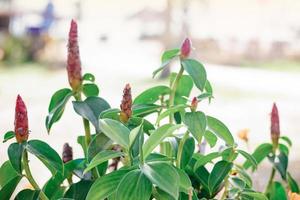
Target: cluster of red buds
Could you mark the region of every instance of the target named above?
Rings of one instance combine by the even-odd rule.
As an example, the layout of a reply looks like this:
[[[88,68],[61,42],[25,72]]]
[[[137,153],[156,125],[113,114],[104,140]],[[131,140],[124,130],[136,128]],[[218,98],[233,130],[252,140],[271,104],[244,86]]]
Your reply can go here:
[[[194,112],[197,110],[198,102],[197,96],[196,98],[195,96],[192,100],[191,105],[191,110]]]
[[[15,127],[15,134],[17,142],[20,143],[27,141],[29,134],[28,123],[28,119],[26,106],[20,95],[17,96],[15,111],[15,119],[14,123]]]
[[[276,147],[278,146],[278,142],[280,135],[280,126],[278,110],[276,105],[274,102],[271,114],[271,138],[274,146]]]
[[[124,123],[128,122],[129,119],[132,115],[132,101],[131,88],[129,84],[126,84],[126,85],[123,91],[123,96],[122,101],[120,107],[121,110],[120,115],[120,121],[122,121]]]
[[[191,50],[191,42],[189,38],[186,38],[183,43],[181,47],[181,52],[180,57],[183,59],[185,59],[189,57]]]
[[[68,143],[65,143],[63,147],[62,159],[64,163],[66,163],[72,160],[73,160],[73,151],[71,145],[70,147]]]
[[[69,30],[68,50],[67,67],[67,68],[69,83],[73,91],[77,92],[80,90],[82,83],[81,64],[79,50],[78,41],[78,37],[77,24],[73,19],[71,22],[70,32]]]

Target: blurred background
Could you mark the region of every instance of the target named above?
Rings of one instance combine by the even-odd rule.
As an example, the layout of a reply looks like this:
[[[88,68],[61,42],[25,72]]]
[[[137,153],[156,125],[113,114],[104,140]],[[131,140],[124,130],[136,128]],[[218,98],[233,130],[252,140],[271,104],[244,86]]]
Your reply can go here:
[[[214,87],[214,99],[210,105],[206,102],[200,103],[200,108],[222,120],[230,128],[241,148],[248,148],[236,135],[241,131],[248,131],[250,143],[249,147],[251,151],[260,143],[269,141],[270,113],[273,102],[277,102],[281,119],[281,133],[291,138],[294,144],[290,157],[290,171],[300,182],[300,136],[300,105],[300,1],[294,0],[164,0],[157,1],[145,0],[83,0],[53,1],[39,0],[0,0],[0,134],[13,129],[15,99],[19,93],[27,104],[30,123],[31,137],[48,141],[58,152],[62,151],[63,143],[69,142],[73,149],[76,157],[83,156],[80,147],[76,142],[76,135],[84,133],[80,117],[75,115],[71,105],[67,106],[65,113],[60,122],[56,124],[48,136],[44,124],[51,95],[57,90],[68,86],[66,71],[67,37],[71,18],[78,20],[81,58],[84,72],[90,72],[96,75],[96,81],[100,87],[100,95],[110,102],[112,107],[119,107],[124,84],[131,83],[134,97],[141,91],[156,84],[168,84],[164,78],[169,74],[165,70],[159,79],[152,79],[151,74],[160,64],[160,57],[164,49],[179,47],[183,39],[188,36],[192,39],[194,50],[193,56],[205,63],[209,78]],[[36,158],[31,158],[33,171],[39,182],[44,183],[51,175]],[[271,166],[264,163],[264,167],[254,174],[256,186],[259,188],[265,184]],[[0,165],[7,159],[6,150],[9,144],[0,143]],[[170,70],[176,70],[176,62]]]

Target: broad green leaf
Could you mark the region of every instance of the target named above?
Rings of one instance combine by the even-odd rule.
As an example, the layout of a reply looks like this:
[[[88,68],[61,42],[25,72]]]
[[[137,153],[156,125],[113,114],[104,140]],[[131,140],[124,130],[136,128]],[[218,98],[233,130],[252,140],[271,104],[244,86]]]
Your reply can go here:
[[[268,199],[264,194],[257,192],[253,192],[243,191],[242,194],[242,196],[246,196],[251,197],[255,200],[268,200]]]
[[[39,196],[40,193],[41,192],[37,190],[25,189],[21,191],[20,191],[15,198],[15,200],[37,200]]]
[[[186,139],[183,145],[183,146],[180,162],[180,168],[182,169],[186,168],[185,167],[190,161],[195,150],[195,142],[193,138],[191,137],[190,137]]]
[[[279,143],[278,146],[279,151],[285,153],[288,157],[289,153],[289,148],[284,144]]]
[[[215,193],[216,189],[218,189],[219,185],[223,182],[226,176],[228,175],[232,168],[233,164],[229,162],[225,161],[222,160],[222,161],[217,162],[214,166],[208,180],[208,185],[211,193]]]
[[[82,88],[82,90],[84,94],[86,97],[97,96],[99,95],[99,89],[97,85],[92,83],[86,83],[88,84],[84,84]]]
[[[118,186],[116,193],[116,200],[149,200],[152,192],[152,184],[146,176],[138,169],[136,169],[126,174],[121,181]]]
[[[108,138],[105,134],[101,133],[97,133],[96,135],[93,135],[92,140],[89,145],[88,150],[88,160],[91,161],[97,154],[97,153],[106,149],[114,142]]]
[[[292,141],[286,136],[281,136],[280,139],[284,141],[291,147],[292,145]]]
[[[153,78],[154,78],[156,74],[160,72],[160,71],[164,69],[164,67],[168,65],[172,60],[174,58],[178,56],[179,56],[180,50],[181,49],[170,49],[172,50],[168,50],[164,52],[161,58],[161,66],[153,72]]]
[[[180,61],[185,70],[192,78],[197,88],[201,90],[202,91],[204,90],[205,86],[207,80],[206,73],[204,66],[199,62],[195,60],[191,59],[185,59]]]
[[[99,122],[100,126],[100,130],[108,137],[122,146],[128,149],[129,147],[129,138],[130,130],[126,127],[120,122],[115,120],[107,119],[100,119]]]
[[[162,107],[162,106],[154,104],[135,104],[135,106],[134,104],[132,108],[133,110],[133,116],[138,117],[144,117],[151,114],[159,111]]]
[[[13,143],[9,146],[8,151],[8,156],[11,163],[15,170],[20,174],[22,174],[22,157],[24,149],[24,148],[23,144],[15,143]]]
[[[66,193],[65,192],[64,198],[71,198],[75,200],[86,200],[86,197],[93,183],[92,181],[82,180],[76,183],[71,185]]]
[[[73,105],[75,112],[91,122],[94,126],[97,133],[100,129],[98,120],[100,116],[100,113],[110,108],[110,106],[103,98],[97,97],[89,97],[83,101],[73,101]]]
[[[134,128],[135,128],[141,125],[142,123],[143,127],[143,131],[149,135],[150,135],[150,132],[155,129],[154,125],[150,122],[144,118],[136,117],[131,117],[127,123],[127,127],[131,130]]]
[[[114,171],[101,177],[96,180],[90,189],[86,198],[86,200],[103,200],[113,194],[116,190],[122,178],[130,171],[128,170],[121,169],[117,171]]]
[[[46,126],[48,133],[49,133],[52,126],[55,122],[59,121],[64,111],[65,107],[66,104],[72,95],[72,91],[70,89],[66,88],[60,90],[58,90],[52,97],[50,101],[49,107],[48,109],[49,113],[47,117],[46,118]]]
[[[144,91],[135,98],[133,102],[134,105],[139,104],[153,104],[158,101],[160,97],[166,95],[170,93],[170,88],[166,86],[157,86],[150,88]]]
[[[82,79],[86,81],[94,82],[95,80],[95,76],[93,74],[89,73],[86,73],[84,74]]]
[[[235,165],[235,170],[236,168],[239,178],[241,178],[246,183],[248,187],[252,188],[252,180],[251,178],[246,171],[246,169],[245,169],[241,166],[239,166]]]
[[[13,131],[9,131],[5,133],[4,136],[3,143],[4,143],[11,139],[15,137],[15,132]]]
[[[131,130],[129,135],[130,147],[131,148],[135,142],[139,137],[142,133],[143,135],[143,124],[140,124],[139,126]]]
[[[100,152],[91,160],[91,161],[88,165],[86,169],[84,170],[84,174],[93,168],[109,160],[110,159],[123,156],[123,154],[124,153],[110,150],[105,150]]]
[[[205,114],[203,112],[197,111],[199,112],[190,112],[185,114],[184,118],[184,122],[188,128],[188,129],[196,139],[198,143],[201,143],[202,137],[204,135],[206,128],[207,122]]]
[[[209,193],[210,193],[209,190],[209,184],[208,182],[210,175],[206,168],[203,166],[201,166],[197,168],[194,172],[195,176],[200,183],[204,190],[205,190]]]
[[[187,106],[188,105],[181,104],[180,105],[176,105],[170,108],[169,108],[164,112],[160,114],[157,118],[156,124],[157,123],[158,123],[163,119],[166,117],[167,117],[174,114],[174,113],[179,112],[183,112],[184,110]]]
[[[184,170],[176,168],[175,168],[179,176],[179,188],[180,192],[185,192],[183,193],[189,194],[189,192],[192,188],[192,184],[190,179],[189,177]]]
[[[256,169],[257,167],[257,162],[255,158],[251,155],[245,151],[241,150],[237,150],[238,153],[240,154],[250,162],[253,167],[253,169]]]
[[[206,155],[198,154],[197,158],[196,158],[197,160],[194,166],[194,171],[195,171],[201,166],[203,166],[210,162],[214,159],[220,157],[220,154],[217,152],[213,152],[211,153],[210,153]]]
[[[15,177],[9,181],[8,180],[7,184],[3,185],[3,186],[0,190],[0,194],[1,200],[4,199],[2,200],[10,199],[10,198],[12,195],[16,187],[20,181],[22,177],[23,176],[17,176]]]
[[[232,162],[237,158],[238,154],[235,148],[233,147],[227,147],[229,148],[222,149],[221,153],[220,153],[222,157],[223,160],[230,162]]]
[[[65,192],[65,187],[63,187],[61,186],[63,182],[66,178],[67,177],[62,177],[64,176],[60,173],[57,173],[49,179],[45,184],[42,189],[45,194],[49,199],[54,200],[58,199],[63,197],[63,193]],[[67,173],[69,177],[70,174],[71,173]]]
[[[101,119],[108,118],[110,119],[119,120],[119,117],[120,109],[114,108],[110,108],[112,109],[108,109],[102,112],[101,111],[100,118]]]
[[[176,199],[178,198],[179,194],[179,180],[180,182],[179,176],[177,172],[174,168],[173,166],[164,162],[154,162],[152,163],[147,163],[141,166],[142,171],[152,183],[156,185],[162,190],[166,192],[172,196]]]
[[[144,159],[145,158],[167,137],[171,136],[171,134],[176,130],[182,127],[182,125],[175,125],[167,124],[160,127],[154,131],[153,132],[146,141],[143,146]]]
[[[299,193],[300,192],[299,187],[297,183],[293,178],[290,173],[287,173],[287,180],[289,188],[291,191],[291,192],[295,193]]]
[[[234,146],[234,139],[231,133],[228,128],[227,128],[225,124],[222,123],[222,122],[215,118],[210,116],[207,116],[207,124],[210,131],[211,131],[220,138],[225,141],[227,145],[232,146]]]
[[[273,162],[275,167],[280,174],[282,178],[282,179],[286,180],[287,171],[288,163],[288,157],[285,153],[281,152],[280,152],[278,156],[277,156],[274,158],[276,159],[271,161]]]
[[[242,179],[238,177],[234,176],[235,177],[231,177],[230,176],[229,181],[233,186],[235,188],[239,188],[241,190],[245,189],[246,185],[246,182]]]
[[[205,139],[208,143],[211,148],[212,148],[216,145],[217,139],[217,138],[211,131],[207,130],[206,130],[204,134],[204,137]]]
[[[252,155],[255,159],[257,163],[258,164],[271,153],[273,148],[272,144],[268,143],[264,143],[257,147]],[[253,165],[251,163],[248,159],[243,165],[244,168],[247,169]]]
[[[269,199],[276,200],[286,200],[288,199],[287,196],[284,186],[279,182],[275,181],[276,182],[273,182],[270,193],[268,194],[270,195]]]
[[[182,104],[186,104],[187,101],[189,96],[190,96],[191,91],[194,85],[193,80],[190,75],[182,75],[178,83],[175,94],[174,105]],[[171,84],[169,85],[173,85],[172,84],[175,79],[177,74],[176,73],[172,73],[170,77],[170,80]]]
[[[26,148],[30,153],[34,155],[38,158],[48,167],[50,171],[52,170],[51,167],[58,171],[59,172],[63,173],[63,164],[61,159],[57,152],[53,149],[46,143],[42,141],[38,140],[32,140],[27,142]]]
[[[20,176],[19,175],[15,170],[9,160],[7,161],[5,161],[2,165],[0,169],[0,189],[2,188],[12,180],[16,177]]]

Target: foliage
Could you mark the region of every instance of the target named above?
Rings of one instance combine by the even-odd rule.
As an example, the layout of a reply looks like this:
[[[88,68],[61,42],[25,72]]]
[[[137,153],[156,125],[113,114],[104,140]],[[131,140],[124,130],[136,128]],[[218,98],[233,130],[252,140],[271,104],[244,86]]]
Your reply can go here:
[[[47,143],[39,140],[28,140],[12,143],[8,149],[9,160],[4,163],[0,170],[0,199],[9,199],[21,179],[26,177],[33,187],[33,190],[26,189],[17,194],[16,199],[46,199],[129,200],[148,200],[153,199],[162,200],[239,199],[276,199],[278,195],[286,198],[284,186],[279,182],[271,182],[267,189],[266,195],[253,189],[251,177],[246,170],[251,167],[254,171],[260,162],[267,156],[292,192],[299,193],[299,189],[297,183],[287,171],[288,153],[292,142],[286,137],[281,137],[276,149],[280,154],[275,154],[274,145],[267,143],[260,145],[255,152],[251,154],[237,147],[229,128],[220,120],[201,111],[197,107],[198,103],[210,102],[213,97],[213,91],[204,67],[199,61],[189,57],[191,49],[191,42],[187,39],[181,49],[175,49],[167,51],[163,54],[161,67],[152,74],[157,74],[174,59],[178,59],[180,63],[180,69],[178,73],[172,73],[170,77],[170,85],[159,85],[146,90],[132,100],[130,84],[126,85],[120,109],[112,107],[103,97],[99,97],[99,90],[96,84],[94,75],[87,73],[81,76],[80,61],[72,62],[72,59],[79,59],[79,52],[77,48],[69,48],[68,57],[68,74],[71,88],[62,88],[53,94],[48,109],[49,113],[45,120],[47,132],[51,134],[51,128],[63,117],[65,105],[73,99],[72,104],[75,111],[83,120],[85,135],[77,137],[78,144],[83,148],[83,157],[73,159],[71,146],[66,145],[62,157]],[[44,186],[39,186],[33,178],[28,163],[28,153],[37,157],[52,174]],[[69,43],[73,47],[77,45],[77,24],[72,20]],[[9,130],[4,136],[5,143],[19,134]],[[197,148],[206,142],[209,144],[210,151],[206,153],[201,149]],[[190,93],[193,88],[197,89],[198,95],[190,103]],[[239,155],[247,160],[242,167],[236,160]],[[16,112],[17,120],[23,120]],[[220,150],[214,150],[217,144]]]

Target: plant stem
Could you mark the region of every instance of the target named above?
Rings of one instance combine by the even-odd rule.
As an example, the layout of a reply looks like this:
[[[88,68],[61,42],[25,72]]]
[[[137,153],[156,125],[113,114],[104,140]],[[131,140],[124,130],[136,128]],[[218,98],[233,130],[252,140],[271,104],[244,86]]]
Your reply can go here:
[[[39,198],[42,200],[48,200],[48,199],[44,192],[40,189],[38,185],[34,179],[31,173],[28,162],[29,162],[28,159],[28,155],[27,150],[24,150],[23,155],[23,166],[25,171],[25,175],[29,182],[33,187],[35,190],[39,190],[40,192]]]
[[[184,135],[180,141],[178,148],[178,152],[177,156],[176,165],[179,169],[180,168],[181,160],[183,149],[184,144],[187,139],[189,135],[189,134],[188,130]]]
[[[183,66],[181,65],[180,69],[171,87],[171,91],[169,101],[169,107],[170,109],[173,105],[174,107],[174,101],[177,87],[179,83],[180,79],[183,74],[184,70]],[[173,116],[171,113],[169,117],[170,124],[174,123],[173,122]]]
[[[265,193],[266,195],[269,191],[272,185],[274,177],[275,177],[275,173],[276,173],[275,169],[273,166],[272,170],[268,183],[266,187]]]

